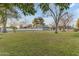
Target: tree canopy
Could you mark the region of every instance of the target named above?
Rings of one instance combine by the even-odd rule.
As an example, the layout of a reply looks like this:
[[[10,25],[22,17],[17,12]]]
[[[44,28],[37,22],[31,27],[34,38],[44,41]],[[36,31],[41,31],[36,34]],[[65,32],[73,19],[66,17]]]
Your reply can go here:
[[[46,25],[44,23],[44,19],[41,17],[37,17],[39,18],[34,18],[33,22],[32,22],[34,27],[42,26]]]
[[[58,24],[62,17],[62,16],[65,16],[63,15],[64,10],[67,10],[69,7],[70,4],[69,3],[54,3],[55,4],[43,3],[39,5],[44,14],[45,13],[49,11],[51,16],[51,15],[55,23],[56,27],[55,33],[57,33],[58,31],[57,29],[58,29]],[[54,7],[53,6],[54,6]],[[52,8],[53,7],[53,8]]]

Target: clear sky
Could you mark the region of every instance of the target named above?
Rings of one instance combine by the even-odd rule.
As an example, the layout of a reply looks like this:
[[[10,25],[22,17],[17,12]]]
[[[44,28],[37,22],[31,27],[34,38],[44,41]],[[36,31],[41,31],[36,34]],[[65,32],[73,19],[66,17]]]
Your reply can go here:
[[[73,14],[73,22],[71,23],[75,24],[77,19],[79,18],[79,3],[73,3],[75,4],[71,4],[70,7],[69,12]]]
[[[75,24],[76,21],[79,17],[79,4],[77,3],[72,3],[70,6],[69,10],[67,11],[70,12],[73,16],[73,20],[72,25]],[[42,17],[43,15],[42,16],[42,12],[39,8],[33,17],[33,15],[29,16],[24,16],[20,10],[18,11],[19,13],[22,17],[20,20],[21,21],[26,21],[27,24],[31,24],[34,18],[37,17]],[[45,22],[47,25],[52,23],[53,21],[54,20],[50,17],[44,17],[45,21]],[[17,10],[18,10],[18,9],[17,8]]]

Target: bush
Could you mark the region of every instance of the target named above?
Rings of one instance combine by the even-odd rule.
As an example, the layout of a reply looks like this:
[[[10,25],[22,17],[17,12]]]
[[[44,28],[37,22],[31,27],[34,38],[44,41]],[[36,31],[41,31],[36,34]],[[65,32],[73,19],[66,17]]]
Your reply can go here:
[[[13,26],[10,27],[13,29],[13,32],[16,32],[17,27]]]
[[[74,32],[78,32],[79,30],[79,29],[75,28],[74,27]]]

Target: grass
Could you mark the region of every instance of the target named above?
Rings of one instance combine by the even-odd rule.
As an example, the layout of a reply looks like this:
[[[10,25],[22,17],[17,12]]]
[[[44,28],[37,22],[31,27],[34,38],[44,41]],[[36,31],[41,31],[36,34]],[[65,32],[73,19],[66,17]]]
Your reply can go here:
[[[77,55],[79,56],[79,33],[77,32],[64,32],[56,34],[52,33],[54,32],[42,31],[37,31],[35,32],[30,31],[26,32],[19,32],[13,33],[11,32],[3,34],[4,33],[0,33],[0,55],[5,55],[9,56],[7,55],[12,56],[66,56],[64,55],[69,56],[74,55],[78,56]]]

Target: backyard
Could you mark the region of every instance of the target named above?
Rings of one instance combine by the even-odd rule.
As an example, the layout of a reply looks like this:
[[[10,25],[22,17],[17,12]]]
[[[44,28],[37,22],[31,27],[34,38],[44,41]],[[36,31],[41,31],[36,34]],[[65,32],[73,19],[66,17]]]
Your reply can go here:
[[[63,55],[61,56],[66,55],[66,56],[69,55],[67,56],[72,55],[79,55],[79,33],[77,32],[60,32],[57,34],[52,33],[54,32],[48,31],[34,31],[36,32],[32,31],[27,31],[25,32],[15,32],[17,33],[12,32],[4,33],[0,33],[0,55],[5,55],[9,56],[7,55],[18,56],[16,55],[21,56],[19,55],[24,56],[46,56],[51,55],[49,56],[54,56],[59,55],[57,56],[61,55],[59,56]]]

